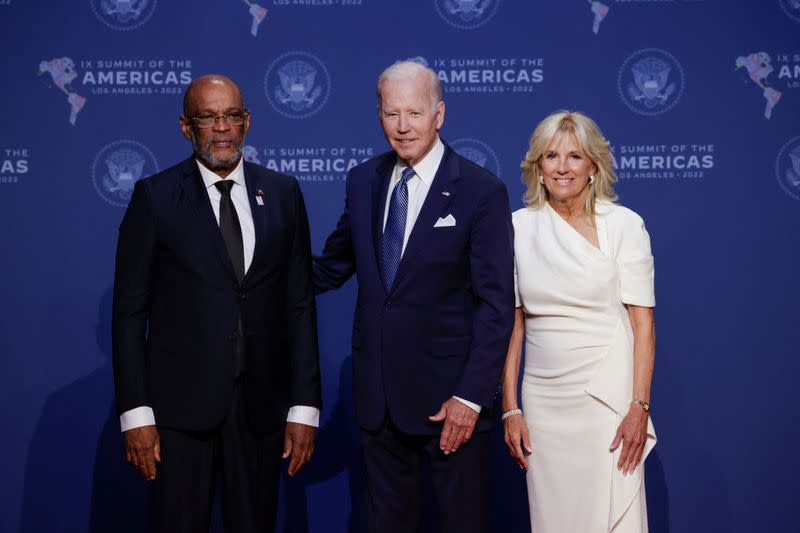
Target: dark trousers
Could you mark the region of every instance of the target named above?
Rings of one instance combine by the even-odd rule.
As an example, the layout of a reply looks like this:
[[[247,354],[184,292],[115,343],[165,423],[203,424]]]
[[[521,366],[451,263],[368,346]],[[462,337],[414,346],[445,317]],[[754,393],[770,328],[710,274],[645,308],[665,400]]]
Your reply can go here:
[[[377,431],[361,431],[361,444],[365,465],[367,485],[369,531],[373,533],[411,533],[420,530],[421,503],[420,499],[421,485],[420,462],[424,453],[430,460],[432,480],[440,517],[440,532],[445,533],[483,533],[488,531],[488,509],[490,490],[490,445],[488,432],[476,432],[467,444],[461,446],[454,454],[446,455],[439,450],[439,436],[418,436],[403,433],[387,418]]]
[[[277,508],[279,477],[284,430],[259,436],[250,431],[245,417],[242,385],[236,384],[230,411],[219,428],[208,432],[188,432],[159,427],[162,462],[158,463],[153,495],[156,530],[160,533],[208,533],[218,475],[221,481],[221,494],[224,528],[227,533],[274,532]]]

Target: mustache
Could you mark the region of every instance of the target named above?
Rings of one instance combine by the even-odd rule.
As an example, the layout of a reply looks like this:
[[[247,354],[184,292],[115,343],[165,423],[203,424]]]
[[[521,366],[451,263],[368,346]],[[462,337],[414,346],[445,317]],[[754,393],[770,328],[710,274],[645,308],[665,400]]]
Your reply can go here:
[[[214,142],[230,142],[235,150],[241,150],[241,139],[237,140],[234,136],[223,134],[216,134],[208,137],[201,142],[199,147],[204,151],[210,151]]]
[[[214,133],[201,141],[192,131],[191,139],[194,151],[197,156],[209,168],[213,170],[217,168],[227,168],[236,164],[241,156],[242,152],[242,143],[243,139],[227,134]],[[230,142],[234,152],[230,157],[223,159],[216,156],[212,150],[213,142]]]

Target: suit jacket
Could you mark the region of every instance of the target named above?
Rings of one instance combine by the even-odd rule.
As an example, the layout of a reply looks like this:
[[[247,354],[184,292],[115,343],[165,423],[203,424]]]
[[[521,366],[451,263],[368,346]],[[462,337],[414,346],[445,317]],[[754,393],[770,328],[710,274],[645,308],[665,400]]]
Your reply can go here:
[[[514,309],[513,268],[513,232],[506,188],[498,178],[445,146],[445,152],[405,248],[392,289],[386,290],[381,276],[380,247],[387,190],[397,155],[391,151],[352,168],[347,179],[345,209],[333,233],[328,237],[323,254],[314,260],[314,282],[318,292],[338,287],[355,272],[359,284],[352,337],[354,384],[357,415],[360,425],[367,430],[379,428],[387,412],[399,430],[412,434],[437,434],[442,426],[427,421],[453,394],[483,406],[476,429],[488,430],[513,322]],[[434,228],[436,221],[451,214],[456,220],[455,226]]]
[[[239,315],[242,319],[247,369],[243,377],[246,411],[252,429],[261,433],[284,425],[290,405],[321,406],[321,398],[314,294],[312,289],[309,228],[302,195],[296,179],[244,162],[244,174],[256,235],[254,257],[242,283],[238,283],[197,164],[193,158],[137,183],[120,228],[116,260],[112,330],[117,412],[121,413],[144,404],[152,407],[159,426],[196,431],[208,430],[219,424],[228,412],[233,392],[233,365]],[[260,190],[263,207],[254,200]]]

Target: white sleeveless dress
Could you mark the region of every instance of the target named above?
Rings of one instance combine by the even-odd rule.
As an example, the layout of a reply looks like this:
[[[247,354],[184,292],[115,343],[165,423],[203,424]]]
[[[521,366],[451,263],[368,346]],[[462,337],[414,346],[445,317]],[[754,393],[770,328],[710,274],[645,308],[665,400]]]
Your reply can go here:
[[[524,208],[513,213],[517,304],[523,308],[525,319],[526,347],[521,397],[523,412],[532,442],[527,481],[533,533],[647,533],[647,517],[642,463],[626,477],[616,467],[623,445],[612,454],[609,450],[619,424],[631,405],[633,385],[633,335],[625,304],[649,307],[655,306],[653,260],[648,236],[641,218],[630,209],[607,203],[597,203],[596,224],[600,249],[594,247],[547,204],[538,210]],[[657,440],[650,421],[644,454],[645,458]]]

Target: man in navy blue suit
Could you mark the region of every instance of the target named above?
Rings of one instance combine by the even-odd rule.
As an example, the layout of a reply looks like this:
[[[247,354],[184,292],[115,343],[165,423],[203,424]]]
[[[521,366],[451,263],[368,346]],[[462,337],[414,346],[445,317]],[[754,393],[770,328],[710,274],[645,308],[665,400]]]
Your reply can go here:
[[[291,457],[288,474],[292,475],[311,458],[321,402],[320,382],[309,231],[302,195],[295,179],[242,161],[242,145],[251,121],[238,85],[224,76],[205,76],[193,81],[186,91],[180,126],[195,151],[186,161],[137,183],[120,228],[115,275],[112,336],[116,404],[125,440],[127,460],[146,478],[154,481],[154,502],[157,531],[173,533],[208,532],[216,480],[221,479],[224,524],[227,532],[260,532],[274,530],[281,458]]]
[[[513,323],[513,232],[506,188],[493,174],[455,153],[438,136],[446,114],[439,81],[433,70],[408,60],[387,68],[378,79],[378,111],[381,125],[392,150],[353,168],[348,175],[344,211],[322,254],[314,259],[314,283],[318,292],[339,287],[356,273],[359,291],[352,335],[355,400],[366,472],[370,532],[416,532],[420,521],[420,460],[428,456],[443,532],[482,532],[488,530],[489,470],[489,437],[495,397]]]

